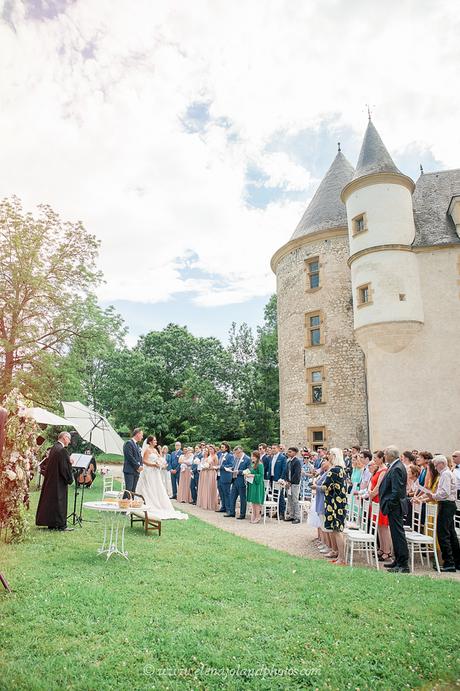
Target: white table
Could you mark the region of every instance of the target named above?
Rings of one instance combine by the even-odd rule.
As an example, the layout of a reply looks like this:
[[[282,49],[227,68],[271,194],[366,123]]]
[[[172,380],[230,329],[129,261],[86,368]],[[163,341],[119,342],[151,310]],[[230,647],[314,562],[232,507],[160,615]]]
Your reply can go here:
[[[126,517],[136,511],[143,511],[148,510],[146,506],[127,508],[122,509],[116,503],[100,501],[94,501],[83,503],[84,508],[92,510],[98,511],[104,516],[104,529],[103,544],[97,549],[98,554],[107,554],[106,561],[114,554],[119,554],[128,560],[128,553],[125,549],[124,542],[124,533],[126,525]],[[120,544],[121,549],[119,549],[119,540]]]

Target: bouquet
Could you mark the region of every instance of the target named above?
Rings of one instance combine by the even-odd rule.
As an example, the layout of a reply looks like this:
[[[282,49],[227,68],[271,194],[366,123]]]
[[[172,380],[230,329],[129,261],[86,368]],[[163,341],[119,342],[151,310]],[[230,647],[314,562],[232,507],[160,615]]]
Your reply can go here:
[[[181,471],[185,471],[188,467],[189,466],[185,463],[182,463],[180,466]]]
[[[102,466],[100,469],[100,473],[103,477],[104,476],[109,473],[109,468],[106,466]]]
[[[210,466],[208,462],[207,461],[203,461],[205,462],[202,462],[201,467],[203,469],[208,469]]]
[[[252,474],[251,470],[248,468],[244,470],[243,470],[242,474],[246,476]]]

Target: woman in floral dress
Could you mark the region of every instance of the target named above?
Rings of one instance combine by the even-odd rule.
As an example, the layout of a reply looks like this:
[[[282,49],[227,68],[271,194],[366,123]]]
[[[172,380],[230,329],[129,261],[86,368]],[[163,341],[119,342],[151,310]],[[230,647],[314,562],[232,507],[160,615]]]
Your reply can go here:
[[[343,532],[345,523],[347,502],[345,465],[342,450],[338,448],[331,448],[328,455],[332,466],[328,472],[323,484],[325,499],[325,519],[324,530],[330,534],[333,549],[337,554],[337,558],[331,562],[337,565],[345,565],[344,542]]]

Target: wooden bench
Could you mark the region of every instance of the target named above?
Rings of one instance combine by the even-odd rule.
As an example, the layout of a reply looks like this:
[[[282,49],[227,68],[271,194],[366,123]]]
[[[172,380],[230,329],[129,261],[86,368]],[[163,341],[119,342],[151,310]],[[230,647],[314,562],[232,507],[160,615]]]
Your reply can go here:
[[[161,536],[161,520],[157,518],[152,515],[149,516],[148,511],[136,510],[130,514],[130,522],[131,528],[135,522],[142,522],[144,526],[145,533],[147,534],[151,531],[158,532],[158,536]],[[132,492],[132,496],[141,498],[145,505],[145,499],[141,494],[133,493]]]

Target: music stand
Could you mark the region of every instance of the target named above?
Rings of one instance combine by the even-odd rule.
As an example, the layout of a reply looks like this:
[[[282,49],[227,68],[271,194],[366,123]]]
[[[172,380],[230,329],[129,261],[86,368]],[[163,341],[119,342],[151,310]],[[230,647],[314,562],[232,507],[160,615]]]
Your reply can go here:
[[[78,481],[79,475],[87,470],[91,461],[94,460],[92,455],[88,454],[80,454],[74,453],[69,457],[72,464],[72,471],[74,475],[75,482],[74,495],[74,502],[73,511],[67,516],[67,520],[71,518],[74,526],[77,522],[82,527],[82,512],[85,484]],[[77,514],[77,499],[80,493],[78,487],[82,487],[79,511]]]

